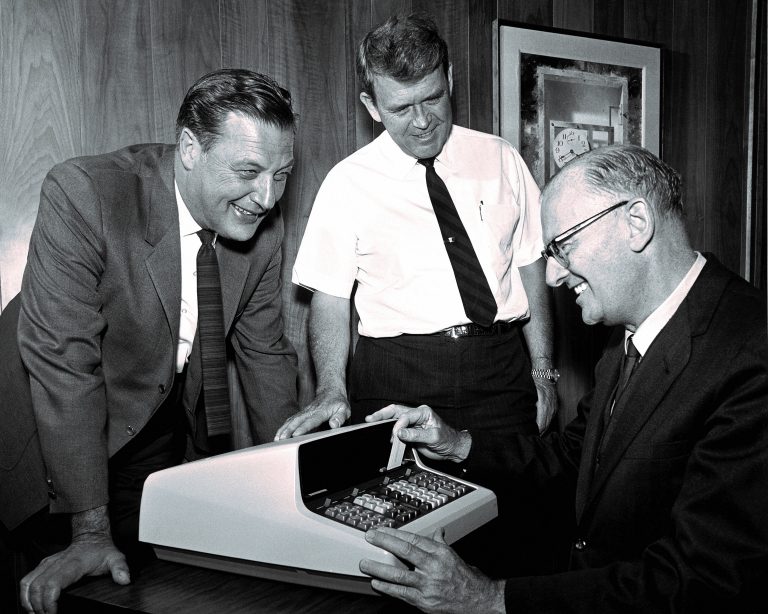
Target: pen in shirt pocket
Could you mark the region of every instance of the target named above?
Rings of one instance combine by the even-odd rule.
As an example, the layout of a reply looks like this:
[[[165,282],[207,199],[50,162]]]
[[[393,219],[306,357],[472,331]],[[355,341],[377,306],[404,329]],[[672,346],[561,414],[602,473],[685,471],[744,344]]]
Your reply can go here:
[[[481,221],[483,221],[483,211],[482,211],[484,204],[483,200],[480,200],[479,207],[479,212]]]

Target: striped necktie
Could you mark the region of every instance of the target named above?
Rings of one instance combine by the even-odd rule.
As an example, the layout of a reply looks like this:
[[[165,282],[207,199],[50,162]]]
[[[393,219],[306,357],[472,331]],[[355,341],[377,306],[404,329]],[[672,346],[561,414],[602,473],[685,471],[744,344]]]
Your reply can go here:
[[[198,233],[202,243],[197,255],[198,330],[201,353],[201,360],[203,379],[203,389],[207,428],[209,437],[230,433],[230,409],[226,365],[226,351],[221,288],[217,256],[213,243],[215,232],[201,229]]]
[[[445,184],[437,174],[434,167],[434,158],[418,159],[419,163],[426,167],[426,181],[428,191],[453,271],[466,315],[473,322],[482,326],[491,326],[494,322],[497,312],[497,305],[479,261],[447,188]]]

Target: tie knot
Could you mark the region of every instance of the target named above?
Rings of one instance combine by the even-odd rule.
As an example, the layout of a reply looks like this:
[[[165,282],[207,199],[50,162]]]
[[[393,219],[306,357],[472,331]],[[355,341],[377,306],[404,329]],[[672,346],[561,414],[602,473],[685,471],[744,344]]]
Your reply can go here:
[[[202,229],[196,233],[200,238],[203,245],[212,246],[215,235],[214,231],[209,230],[205,229]]]
[[[431,158],[418,159],[418,163],[428,168],[432,168],[434,165],[435,157],[429,157]]]
[[[626,350],[626,354],[628,358],[638,359],[640,356],[640,354],[632,340],[632,334],[627,339]]]

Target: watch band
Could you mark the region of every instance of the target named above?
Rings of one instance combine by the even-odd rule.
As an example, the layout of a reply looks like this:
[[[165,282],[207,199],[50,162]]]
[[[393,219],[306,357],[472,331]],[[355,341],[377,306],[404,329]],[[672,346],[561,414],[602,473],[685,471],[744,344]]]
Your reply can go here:
[[[556,383],[560,377],[560,372],[556,369],[532,369],[531,372],[532,377],[540,379],[544,379],[553,382],[551,383]]]

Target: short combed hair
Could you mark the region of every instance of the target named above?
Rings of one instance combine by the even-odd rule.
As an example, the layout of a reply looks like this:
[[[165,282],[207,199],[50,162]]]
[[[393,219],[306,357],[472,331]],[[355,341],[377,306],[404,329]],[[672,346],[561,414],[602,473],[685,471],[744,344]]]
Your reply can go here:
[[[560,181],[553,181],[545,187],[543,198],[548,198],[550,189],[553,185],[567,182],[572,170],[580,173],[586,185],[598,192],[605,192],[625,197],[644,197],[661,215],[683,219],[684,213],[681,192],[682,183],[680,174],[648,150],[637,145],[610,145],[593,150],[570,162],[564,169],[565,178]]]
[[[356,62],[357,73],[362,83],[362,89],[375,101],[373,82],[375,76],[387,76],[402,82],[416,81],[435,71],[438,67],[442,67],[444,74],[448,77],[449,61],[447,44],[440,36],[434,21],[424,13],[413,13],[405,17],[395,15],[367,34],[358,47]]]
[[[196,81],[189,89],[179,110],[176,123],[176,142],[185,126],[193,133],[200,143],[203,151],[208,151],[215,141],[221,136],[223,124],[231,112],[283,129],[296,130],[296,116],[293,111],[290,93],[269,76],[243,69],[221,69],[205,75]]]

